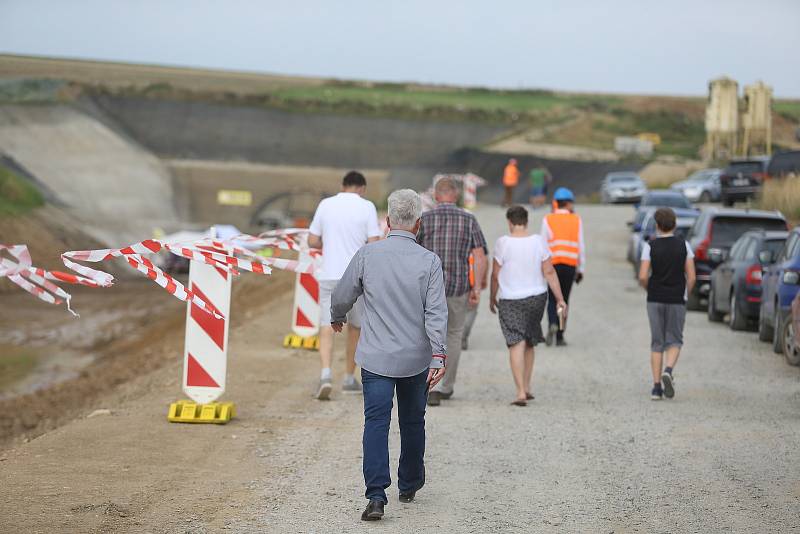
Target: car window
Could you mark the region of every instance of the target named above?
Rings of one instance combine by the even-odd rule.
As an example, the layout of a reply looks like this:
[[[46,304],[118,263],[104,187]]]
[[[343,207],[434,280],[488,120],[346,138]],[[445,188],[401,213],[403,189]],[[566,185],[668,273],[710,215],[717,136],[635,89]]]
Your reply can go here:
[[[746,161],[744,162],[731,162],[725,170],[726,174],[732,174],[741,173],[745,174],[752,173],[758,173],[762,172],[763,166],[762,162],[754,161]]]
[[[699,235],[703,235],[703,228],[705,224],[708,219],[708,213],[702,213],[697,219],[689,232],[689,237],[692,238]]]
[[[745,245],[750,239],[742,237],[733,244],[730,251],[730,255],[731,259],[736,260],[741,259],[741,252],[746,245]]]
[[[791,233],[787,239],[784,247],[779,258],[779,261],[783,261],[789,258],[793,257],[794,252],[797,247],[798,240],[800,239],[800,235],[796,233]]]
[[[752,260],[756,259],[757,255],[757,247],[758,243],[757,239],[750,238],[747,243],[742,249],[742,259],[747,260]]]
[[[711,245],[717,247],[726,247],[730,246],[743,234],[749,230],[754,229],[760,229],[768,231],[783,231],[787,228],[785,222],[779,219],[771,218],[745,217],[727,216],[719,216],[714,218],[711,231]]]
[[[681,194],[671,195],[673,194],[649,194],[644,197],[641,205],[646,206],[671,207],[672,208],[691,208],[691,203]]]
[[[775,154],[772,158],[768,166],[768,174],[771,176],[778,176],[791,173],[800,174],[800,151],[793,151],[791,152],[787,152]]]
[[[772,256],[772,258],[776,258],[783,248],[785,244],[786,240],[782,239],[763,240],[761,247],[761,251],[766,250],[770,252]]]

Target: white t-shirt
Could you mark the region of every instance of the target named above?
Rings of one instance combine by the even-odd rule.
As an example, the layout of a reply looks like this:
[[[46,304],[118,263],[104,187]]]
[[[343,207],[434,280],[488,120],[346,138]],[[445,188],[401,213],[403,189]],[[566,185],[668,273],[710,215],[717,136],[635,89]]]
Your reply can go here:
[[[375,205],[357,194],[349,192],[341,192],[336,195],[322,200],[318,206],[309,229],[312,234],[322,237],[322,267],[318,275],[318,280],[339,280],[356,252],[367,242],[368,238],[381,236]]]
[[[544,278],[542,268],[542,262],[551,257],[550,251],[542,237],[538,235],[532,235],[525,237],[512,237],[507,235],[499,238],[495,244],[494,259],[502,267],[498,276],[499,286],[498,299],[520,299],[541,294],[547,291],[547,284]]]

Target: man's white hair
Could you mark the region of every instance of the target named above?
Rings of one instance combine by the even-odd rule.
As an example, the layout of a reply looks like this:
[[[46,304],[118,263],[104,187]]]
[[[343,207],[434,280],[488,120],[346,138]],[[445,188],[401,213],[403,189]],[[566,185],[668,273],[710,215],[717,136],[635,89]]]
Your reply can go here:
[[[422,209],[422,203],[418,194],[414,191],[410,189],[400,189],[391,193],[388,198],[388,213],[390,224],[392,228],[404,228],[409,229],[413,227],[421,215]]]

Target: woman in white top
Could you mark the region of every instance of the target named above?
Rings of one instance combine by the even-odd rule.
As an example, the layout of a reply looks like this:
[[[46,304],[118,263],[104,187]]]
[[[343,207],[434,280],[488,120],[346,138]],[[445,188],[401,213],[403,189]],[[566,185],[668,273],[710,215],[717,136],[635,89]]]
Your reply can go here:
[[[541,327],[542,316],[547,303],[547,290],[548,284],[556,298],[557,306],[566,312],[566,304],[562,295],[559,282],[551,261],[550,251],[541,236],[528,234],[528,211],[520,205],[509,208],[506,215],[509,227],[509,234],[498,239],[495,246],[490,293],[490,312],[499,314],[500,325],[510,353],[510,364],[516,388],[516,398],[511,404],[524,407],[534,397],[531,393],[531,382],[533,373],[535,345],[544,340]]]

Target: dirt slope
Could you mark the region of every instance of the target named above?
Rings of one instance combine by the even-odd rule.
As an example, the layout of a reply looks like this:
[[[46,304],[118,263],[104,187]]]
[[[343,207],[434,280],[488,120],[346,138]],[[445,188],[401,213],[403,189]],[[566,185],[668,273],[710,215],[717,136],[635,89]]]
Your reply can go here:
[[[123,244],[151,236],[154,225],[169,226],[176,221],[169,175],[157,158],[87,115],[67,105],[30,105],[26,106],[0,106],[0,151],[7,153],[55,193],[71,214],[84,223],[84,230],[97,239],[106,243]]]

